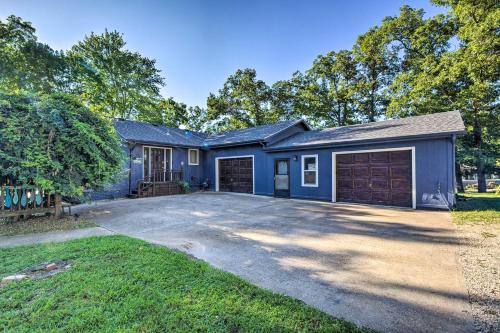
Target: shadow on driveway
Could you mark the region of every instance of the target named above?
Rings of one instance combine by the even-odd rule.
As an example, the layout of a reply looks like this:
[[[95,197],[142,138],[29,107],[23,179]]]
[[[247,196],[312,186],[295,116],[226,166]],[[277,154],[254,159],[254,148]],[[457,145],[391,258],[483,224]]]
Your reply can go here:
[[[92,215],[96,222],[112,231],[184,251],[219,268],[233,273],[259,286],[297,298],[334,316],[347,319],[359,325],[390,332],[467,332],[472,330],[467,293],[457,258],[459,241],[447,212],[422,211],[292,200],[245,195],[214,193],[198,193],[187,195],[130,200],[119,200],[77,207],[74,211]]]

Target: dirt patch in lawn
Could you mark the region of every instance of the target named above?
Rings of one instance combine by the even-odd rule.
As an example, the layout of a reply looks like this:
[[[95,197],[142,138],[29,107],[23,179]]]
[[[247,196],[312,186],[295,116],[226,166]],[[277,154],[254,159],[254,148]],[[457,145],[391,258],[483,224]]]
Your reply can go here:
[[[5,277],[0,280],[0,288],[5,286],[12,282],[19,281],[27,279],[37,280],[42,279],[58,274],[67,270],[71,268],[71,264],[67,261],[60,261],[56,262],[48,262],[32,266],[14,274]]]
[[[64,230],[70,230],[93,227],[97,226],[97,224],[87,219],[83,219],[73,216],[67,216],[60,219],[56,219],[52,216],[44,216],[40,217],[34,217],[17,221],[16,222],[3,220],[0,219],[0,236],[10,236],[24,234],[37,233]]]

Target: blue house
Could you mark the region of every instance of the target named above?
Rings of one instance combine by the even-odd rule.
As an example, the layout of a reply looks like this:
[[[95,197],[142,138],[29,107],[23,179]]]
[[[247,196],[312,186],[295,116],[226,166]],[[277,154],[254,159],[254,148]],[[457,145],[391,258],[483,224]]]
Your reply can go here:
[[[102,198],[111,193],[115,196],[142,196],[178,193],[178,180],[189,183],[193,190],[204,186],[211,191],[237,192],[280,197],[418,208],[422,207],[449,208],[454,204],[455,174],[455,137],[466,132],[459,111],[454,111],[421,116],[319,130],[312,130],[304,120],[283,121],[274,124],[210,135],[127,120],[117,120],[114,125],[124,144],[124,149],[128,158],[122,181],[116,184],[109,191],[98,194]]]

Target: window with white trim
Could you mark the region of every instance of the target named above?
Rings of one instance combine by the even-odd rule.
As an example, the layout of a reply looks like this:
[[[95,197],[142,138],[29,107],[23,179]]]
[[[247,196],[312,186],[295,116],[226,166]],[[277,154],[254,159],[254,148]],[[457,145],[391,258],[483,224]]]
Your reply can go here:
[[[302,155],[301,159],[302,181],[302,186],[309,187],[318,187],[318,155]]]
[[[199,165],[199,150],[197,149],[189,149],[188,154],[188,164],[191,165]]]

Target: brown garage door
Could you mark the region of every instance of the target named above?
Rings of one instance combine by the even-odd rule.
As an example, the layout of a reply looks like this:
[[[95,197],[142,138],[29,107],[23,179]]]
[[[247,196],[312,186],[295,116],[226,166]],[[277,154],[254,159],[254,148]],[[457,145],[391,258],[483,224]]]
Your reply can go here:
[[[366,153],[341,154],[336,155],[336,201],[360,203],[412,207],[412,189],[411,150],[405,150],[403,151],[393,151]]]
[[[219,165],[219,191],[228,192],[253,193],[253,167],[252,158],[235,158],[233,159],[221,159],[218,161]]]

